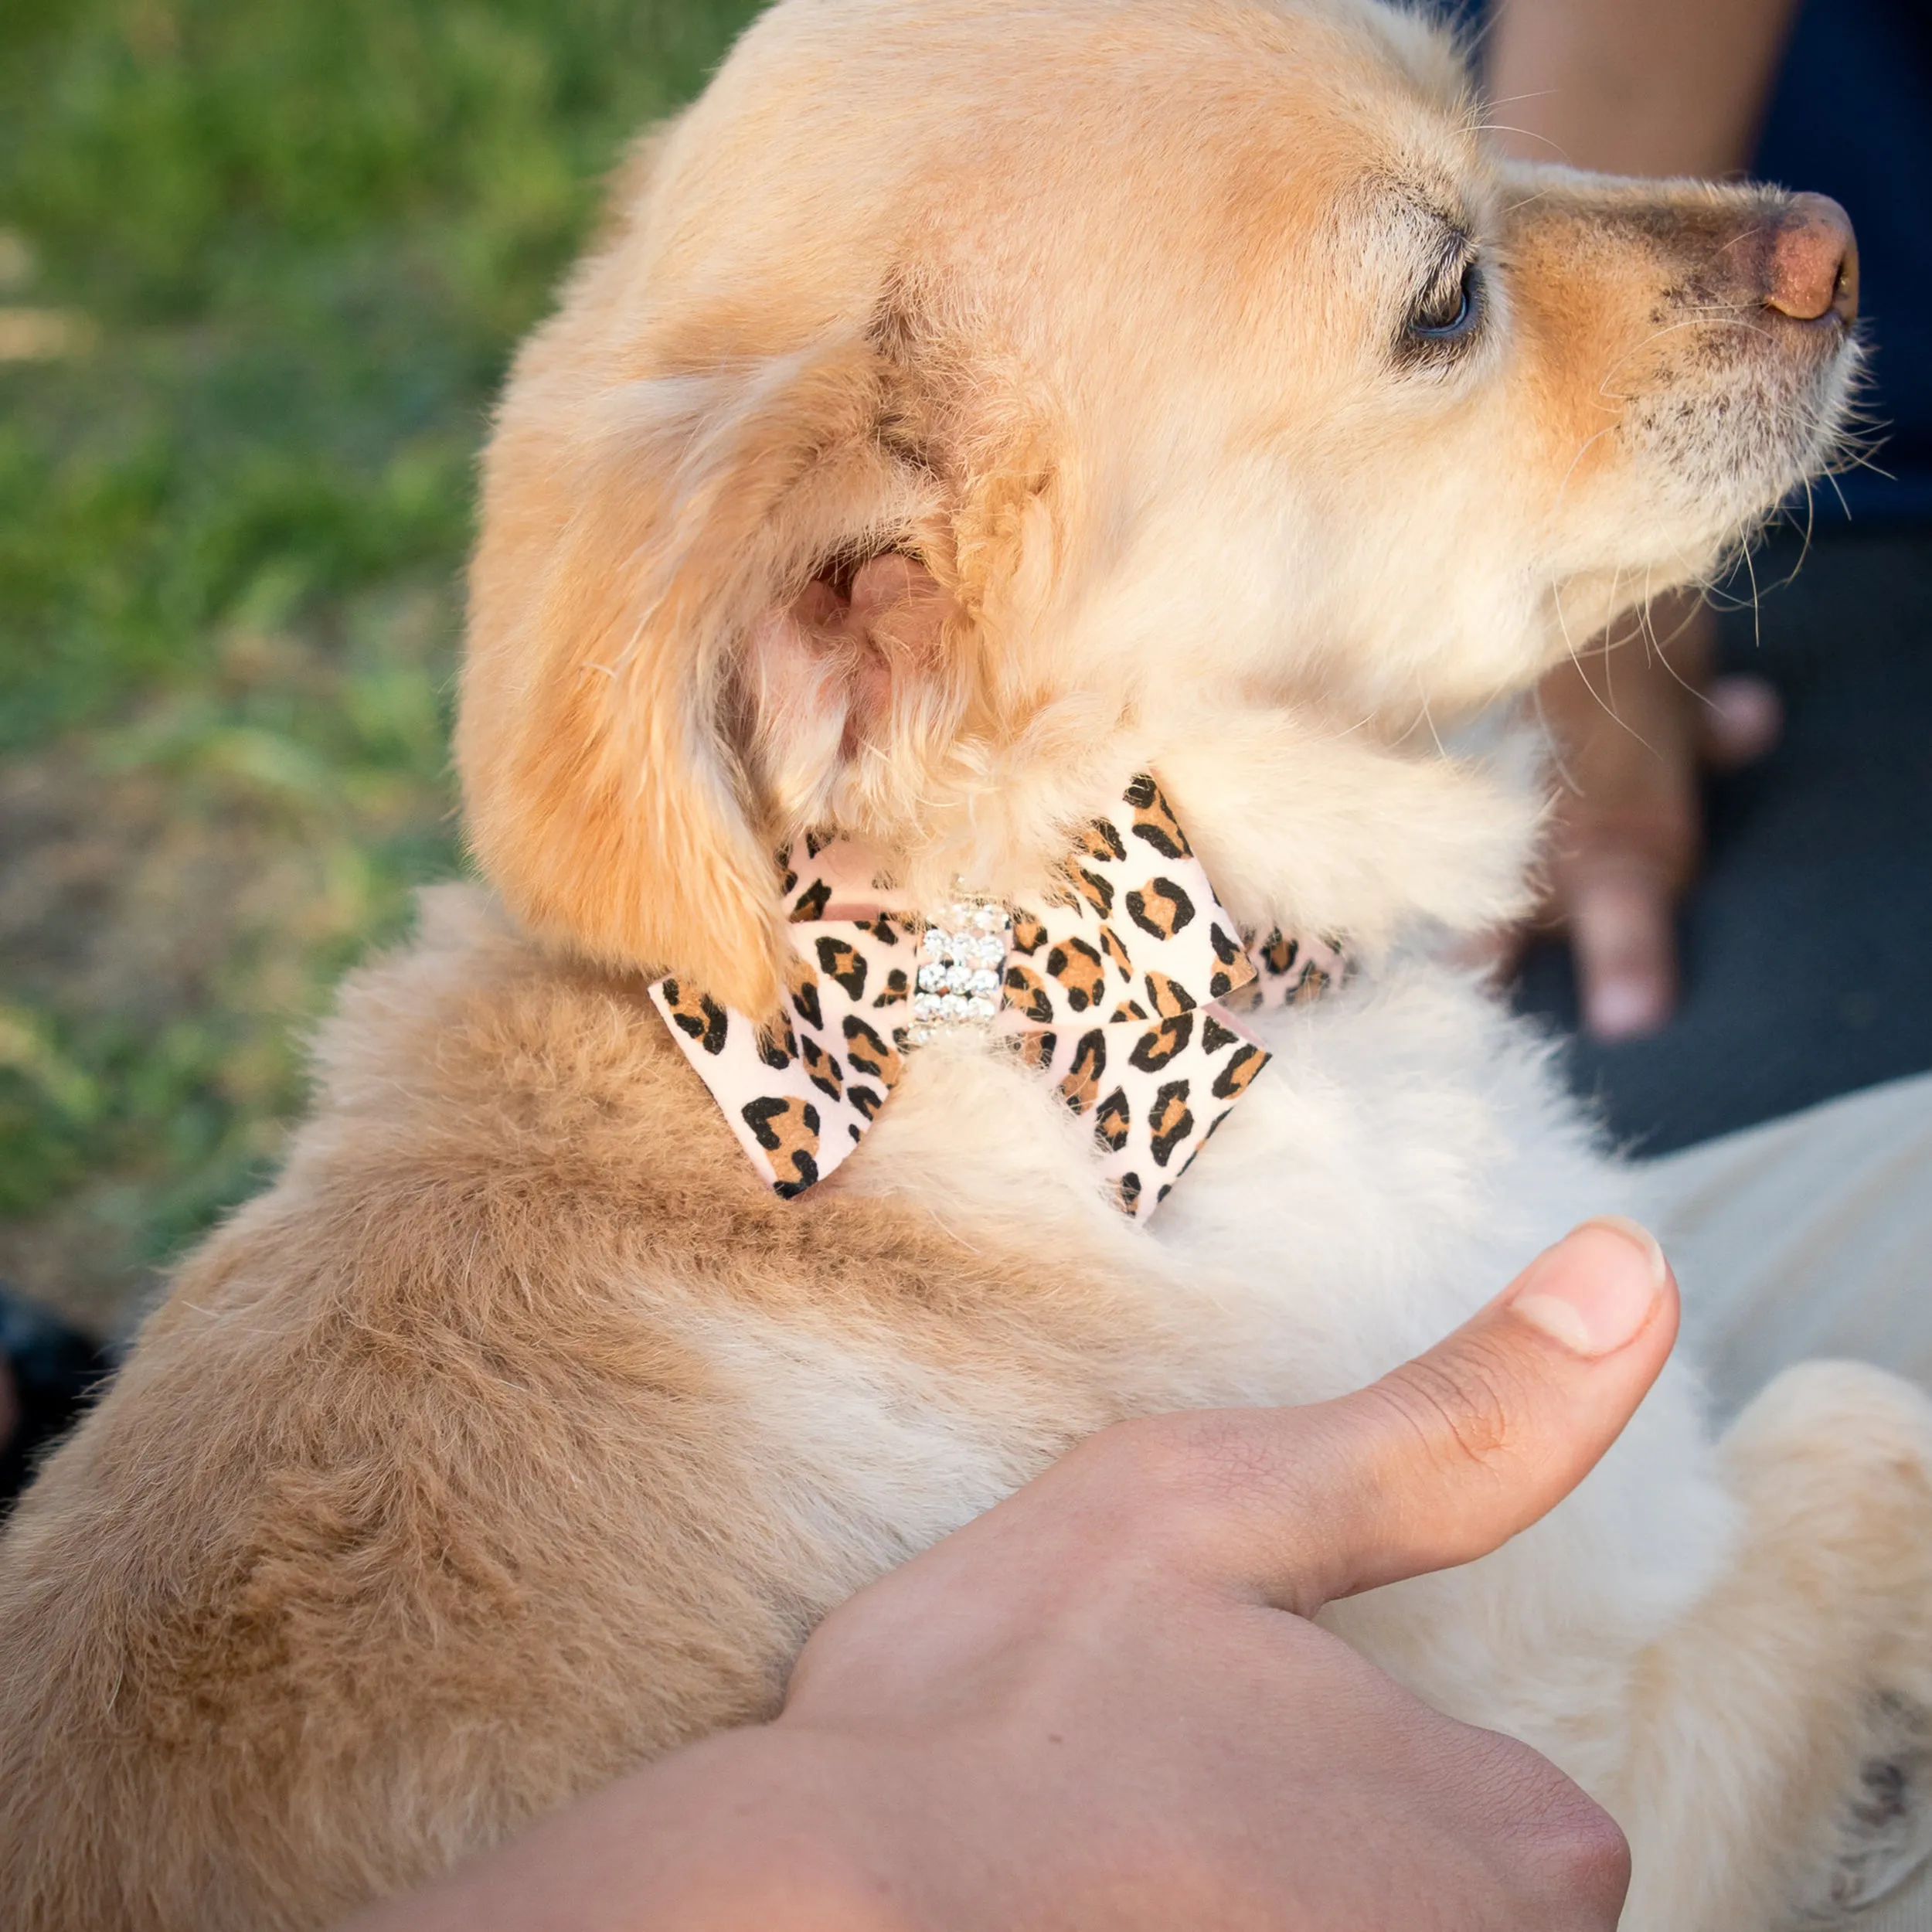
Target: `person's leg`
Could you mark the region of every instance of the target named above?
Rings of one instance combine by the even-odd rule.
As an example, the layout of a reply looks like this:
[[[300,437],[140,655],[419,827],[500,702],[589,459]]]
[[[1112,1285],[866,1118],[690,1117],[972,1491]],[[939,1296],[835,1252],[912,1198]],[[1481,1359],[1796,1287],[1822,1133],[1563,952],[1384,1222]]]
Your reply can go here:
[[[1888,1083],[1645,1164],[1638,1169],[1644,1202],[1683,1284],[1687,1343],[1704,1369],[1719,1417],[1732,1415],[1778,1369],[1801,1358],[1851,1356],[1886,1366],[1932,1388],[1932,1075]]]
[[[1932,1388],[1932,1074],[1881,1086],[1645,1164],[1640,1170],[1643,1213],[1669,1253],[1683,1291],[1685,1345],[1704,1369],[1719,1421],[1728,1420],[1779,1369],[1804,1358],[1847,1356],[1874,1362]],[[1932,1932],[1932,1868],[1859,1920],[1861,1932]]]

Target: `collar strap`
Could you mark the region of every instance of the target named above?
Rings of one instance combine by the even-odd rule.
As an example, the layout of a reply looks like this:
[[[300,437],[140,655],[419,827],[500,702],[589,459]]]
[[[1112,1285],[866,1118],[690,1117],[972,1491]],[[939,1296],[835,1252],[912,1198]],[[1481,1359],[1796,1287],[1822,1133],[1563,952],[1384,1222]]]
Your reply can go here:
[[[855,1147],[901,1077],[905,1056],[947,1034],[985,1034],[1039,1072],[1076,1114],[1091,1117],[1100,1174],[1122,1210],[1138,1219],[1151,1213],[1270,1057],[1238,1013],[1315,998],[1348,970],[1338,941],[1243,934],[1221,905],[1159,786],[1145,774],[1131,781],[1117,810],[1085,824],[1037,910],[1006,906],[965,893],[929,917],[897,905],[867,851],[855,842],[807,833],[784,861],[791,952],[781,1015],[764,1029],[675,977],[654,982],[649,993],[760,1173],[781,1196],[796,1196],[832,1172]]]

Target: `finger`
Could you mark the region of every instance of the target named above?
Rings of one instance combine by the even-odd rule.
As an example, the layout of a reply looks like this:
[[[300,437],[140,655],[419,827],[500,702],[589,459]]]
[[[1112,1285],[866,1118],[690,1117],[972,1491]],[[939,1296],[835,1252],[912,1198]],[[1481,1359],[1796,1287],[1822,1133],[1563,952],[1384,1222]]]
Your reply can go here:
[[[1662,879],[1648,870],[1630,869],[1589,873],[1572,886],[1568,919],[1585,1030],[1600,1041],[1613,1042],[1645,1036],[1656,1032],[1668,1021],[1676,997],[1676,966],[1672,898]]]
[[[1199,1560],[1283,1607],[1308,1614],[1332,1599],[1478,1558],[1535,1522],[1575,1487],[1615,1439],[1659,1372],[1677,1332],[1675,1283],[1655,1240],[1635,1224],[1613,1218],[1587,1223],[1534,1260],[1494,1302],[1442,1344],[1356,1395],[1298,1410],[1208,1412],[1184,1423],[1192,1436],[1195,1547]]]
[[[1520,963],[1528,937],[1527,930],[1521,926],[1496,928],[1451,943],[1445,947],[1443,957],[1451,966],[1475,975],[1492,986],[1505,986],[1513,978]]]
[[[1760,677],[1740,675],[1714,679],[1705,692],[1707,704],[1702,721],[1702,747],[1706,762],[1719,771],[1732,771],[1747,766],[1768,753],[1781,735],[1784,722],[1783,703],[1775,688]]]

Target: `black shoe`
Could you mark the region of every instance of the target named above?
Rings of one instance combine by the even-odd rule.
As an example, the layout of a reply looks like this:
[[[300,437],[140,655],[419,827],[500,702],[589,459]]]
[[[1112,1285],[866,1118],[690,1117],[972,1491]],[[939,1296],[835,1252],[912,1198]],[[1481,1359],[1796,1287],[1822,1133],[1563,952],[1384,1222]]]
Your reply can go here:
[[[20,1417],[10,1438],[0,1444],[0,1521],[30,1479],[39,1454],[70,1428],[113,1371],[114,1360],[98,1343],[0,1286],[0,1354],[13,1383]]]

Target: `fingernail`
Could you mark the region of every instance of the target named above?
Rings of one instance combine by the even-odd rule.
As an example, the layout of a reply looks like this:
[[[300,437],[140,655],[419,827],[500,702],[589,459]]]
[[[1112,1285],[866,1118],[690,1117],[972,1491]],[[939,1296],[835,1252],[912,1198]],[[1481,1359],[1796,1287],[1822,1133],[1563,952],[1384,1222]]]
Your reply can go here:
[[[1576,1354],[1594,1359],[1614,1352],[1631,1342],[1648,1322],[1670,1279],[1669,1264],[1650,1231],[1624,1216],[1607,1216],[1587,1221],[1536,1260],[1524,1273],[1509,1304],[1518,1315]]]
[[[1587,998],[1586,1019],[1590,1032],[1598,1039],[1612,1041],[1645,1036],[1658,1030],[1668,1016],[1667,999],[1661,986],[1648,978],[1604,978],[1591,988]]]

